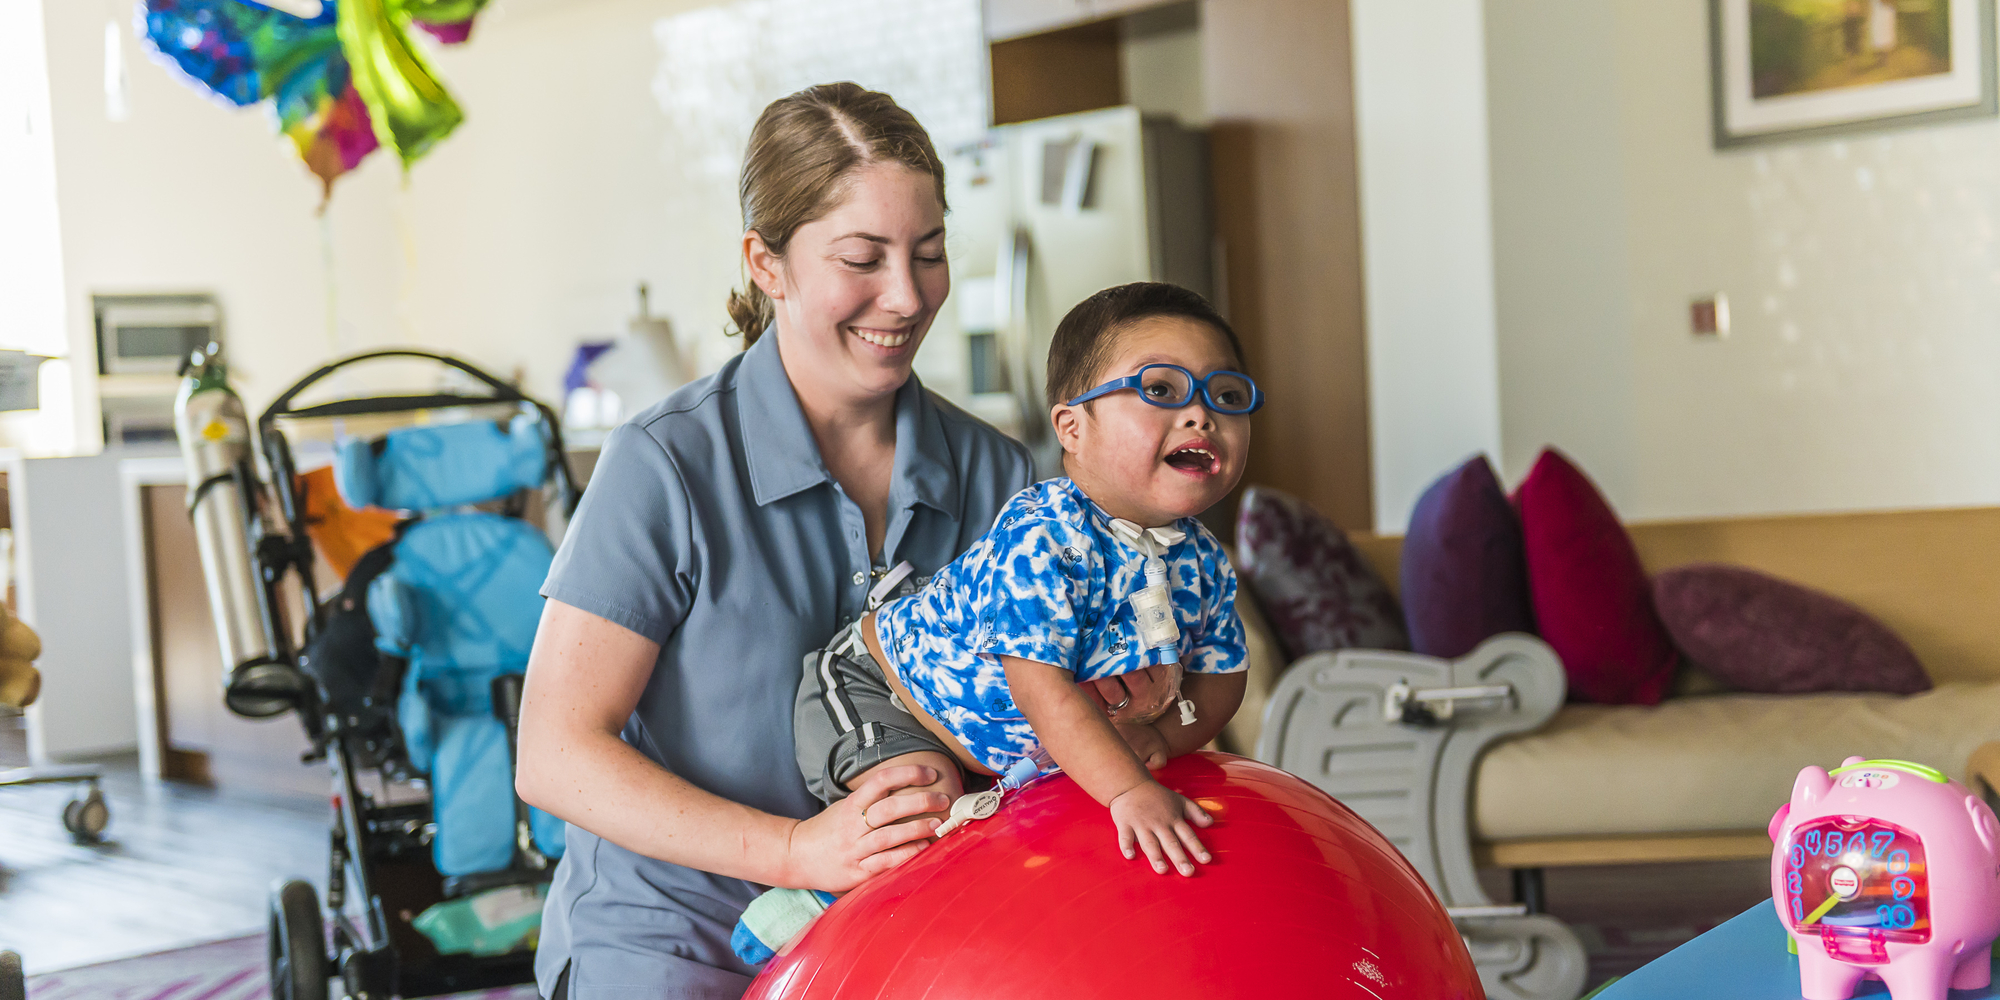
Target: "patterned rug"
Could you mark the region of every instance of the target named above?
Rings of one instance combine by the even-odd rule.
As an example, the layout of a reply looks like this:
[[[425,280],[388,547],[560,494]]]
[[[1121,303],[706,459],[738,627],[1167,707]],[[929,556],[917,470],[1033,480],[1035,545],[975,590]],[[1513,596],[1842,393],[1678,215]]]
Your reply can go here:
[[[254,935],[35,976],[28,980],[28,1000],[267,1000],[270,994],[264,936]],[[537,994],[531,985],[461,994],[462,998],[482,1000],[535,1000]]]

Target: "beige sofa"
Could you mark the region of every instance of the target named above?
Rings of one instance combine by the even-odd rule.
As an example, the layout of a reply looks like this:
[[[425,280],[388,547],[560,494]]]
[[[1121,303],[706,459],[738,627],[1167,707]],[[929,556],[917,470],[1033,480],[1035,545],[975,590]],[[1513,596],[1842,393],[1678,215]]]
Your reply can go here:
[[[1851,755],[1911,759],[1931,764],[1976,787],[2000,781],[2000,743],[1981,754],[1980,747],[2000,738],[2000,508],[1636,524],[1630,532],[1649,571],[1705,560],[1746,565],[1840,596],[1871,612],[1907,638],[1938,687],[1910,697],[1868,694],[1764,695],[1719,692],[1696,671],[1683,676],[1681,692],[1657,707],[1564,705],[1540,730],[1498,741],[1477,761],[1469,813],[1474,856],[1480,865],[1525,869],[1559,866],[1768,856],[1766,824],[1805,765],[1830,766]],[[1258,614],[1246,607],[1253,661],[1250,692],[1223,740],[1226,748],[1247,754],[1256,747],[1265,700],[1285,665]],[[1355,542],[1387,581],[1396,582],[1401,539],[1358,535]]]

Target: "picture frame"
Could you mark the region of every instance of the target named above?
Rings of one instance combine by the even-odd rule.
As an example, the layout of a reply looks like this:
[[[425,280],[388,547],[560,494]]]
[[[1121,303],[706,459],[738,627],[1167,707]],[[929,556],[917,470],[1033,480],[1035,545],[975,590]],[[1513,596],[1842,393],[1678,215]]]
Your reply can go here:
[[[1995,70],[1995,0],[1709,0],[1714,148],[1720,149],[1994,116],[2000,112]]]

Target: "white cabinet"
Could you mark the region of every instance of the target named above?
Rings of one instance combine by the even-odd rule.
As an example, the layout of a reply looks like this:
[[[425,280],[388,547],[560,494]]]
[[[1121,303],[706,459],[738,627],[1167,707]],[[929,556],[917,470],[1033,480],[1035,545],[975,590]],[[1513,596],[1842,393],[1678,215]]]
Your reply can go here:
[[[1169,4],[1170,0],[985,0],[983,8],[986,37],[994,42],[1062,28]]]

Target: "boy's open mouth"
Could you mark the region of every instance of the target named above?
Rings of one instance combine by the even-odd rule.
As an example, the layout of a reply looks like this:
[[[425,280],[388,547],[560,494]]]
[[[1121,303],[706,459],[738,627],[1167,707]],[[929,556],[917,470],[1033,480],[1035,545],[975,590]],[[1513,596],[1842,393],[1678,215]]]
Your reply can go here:
[[[1169,453],[1163,461],[1171,467],[1185,472],[1205,474],[1213,474],[1219,472],[1221,466],[1220,459],[1211,447],[1204,442],[1195,441],[1184,445]]]

